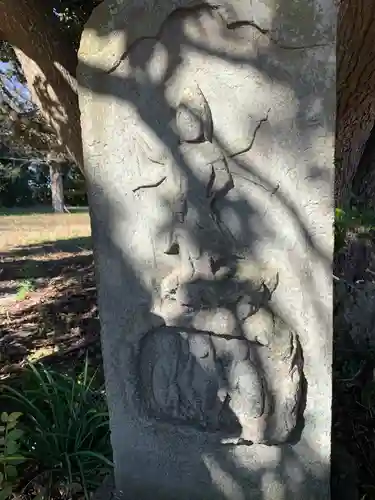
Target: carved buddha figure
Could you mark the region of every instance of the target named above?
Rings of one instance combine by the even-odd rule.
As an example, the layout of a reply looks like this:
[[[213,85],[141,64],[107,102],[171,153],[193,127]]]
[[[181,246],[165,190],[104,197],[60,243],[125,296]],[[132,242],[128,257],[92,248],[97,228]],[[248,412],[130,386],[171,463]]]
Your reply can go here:
[[[284,358],[272,351],[272,346],[262,345],[244,329],[247,319],[259,311],[262,302],[246,291],[246,280],[241,282],[236,275],[236,268],[219,252],[211,251],[214,241],[204,244],[200,238],[200,227],[209,221],[217,234],[225,242],[225,231],[221,225],[217,202],[225,197],[234,185],[225,155],[214,142],[211,110],[198,86],[193,92],[186,91],[176,111],[175,130],[179,140],[178,153],[170,158],[173,187],[170,202],[172,220],[165,254],[179,254],[179,265],[161,282],[159,315],[164,319],[165,325],[145,334],[141,342],[139,367],[142,399],[149,415],[165,422],[189,425],[210,431],[244,436],[264,442],[263,429],[269,413],[273,411],[268,390],[267,378],[258,354],[259,348],[267,350],[264,359],[275,359],[276,373],[283,373],[292,380],[291,394],[282,395],[275,419],[278,439],[283,440],[295,423],[296,415],[288,416],[287,409],[291,403],[298,405],[300,397],[300,364],[296,363],[297,341],[287,333],[285,345],[291,349]],[[184,171],[183,164],[191,171],[189,175]],[[175,164],[179,154],[182,165]],[[242,431],[247,425],[250,430],[247,434]]]

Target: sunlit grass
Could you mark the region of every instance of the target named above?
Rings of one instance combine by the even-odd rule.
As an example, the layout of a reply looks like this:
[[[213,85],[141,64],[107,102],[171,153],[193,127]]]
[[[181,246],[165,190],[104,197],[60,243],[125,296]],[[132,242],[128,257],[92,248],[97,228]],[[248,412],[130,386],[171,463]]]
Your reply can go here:
[[[24,246],[41,244],[47,242],[87,237],[91,234],[89,216],[86,211],[82,211],[75,213],[56,214],[50,213],[35,213],[23,214],[15,213],[11,215],[0,215],[0,251],[4,252]]]

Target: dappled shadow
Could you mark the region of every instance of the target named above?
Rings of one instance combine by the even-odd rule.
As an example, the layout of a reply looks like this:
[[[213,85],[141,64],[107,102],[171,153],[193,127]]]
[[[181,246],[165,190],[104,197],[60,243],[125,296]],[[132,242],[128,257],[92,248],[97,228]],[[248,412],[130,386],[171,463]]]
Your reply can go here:
[[[5,261],[1,263],[3,271],[1,274],[1,281],[44,278],[49,279],[65,274],[71,274],[74,270],[76,264],[88,263],[92,261],[92,257],[89,255],[84,255],[79,258],[70,256],[61,258],[38,260],[31,259],[13,260],[9,262]]]
[[[72,238],[41,242],[34,244],[25,245],[21,247],[12,248],[11,253],[11,258],[24,257],[49,254],[47,255],[58,253],[81,252],[85,250],[91,250],[92,246],[91,237],[74,237]],[[9,253],[0,253],[0,258],[6,258]]]
[[[286,63],[291,58],[296,66],[307,66],[313,60],[305,56],[304,47],[277,46],[274,41],[262,44],[253,56],[245,46],[243,53],[233,53],[231,43],[238,40],[235,25],[222,24],[227,38],[219,49],[211,44],[200,18],[203,9],[191,9],[173,13],[163,26],[156,38],[143,39],[130,48],[111,66],[105,61],[107,72],[83,62],[79,71],[87,76],[79,82],[104,102],[110,95],[117,102],[128,101],[136,112],[138,127],[141,121],[167,152],[160,155],[141,133],[118,104],[116,111],[116,139],[109,130],[114,149],[105,151],[100,159],[89,153],[85,165],[89,191],[103,335],[103,351],[107,374],[107,391],[113,414],[112,436],[116,462],[121,465],[120,488],[144,498],[142,486],[146,477],[157,498],[193,498],[202,494],[202,485],[206,486],[205,498],[293,498],[316,499],[329,497],[328,464],[306,442],[301,427],[294,437],[295,449],[289,445],[272,448],[234,444],[221,446],[214,440],[193,433],[186,437],[176,426],[158,427],[158,436],[147,424],[132,417],[134,401],[140,401],[133,384],[137,361],[130,345],[136,348],[137,332],[146,332],[157,318],[149,316],[154,307],[152,281],[160,282],[154,265],[165,251],[165,273],[190,263],[195,271],[205,269],[205,257],[229,259],[235,254],[261,268],[260,241],[268,241],[270,246],[278,239],[283,217],[266,217],[268,208],[280,213],[296,229],[291,243],[285,236],[284,252],[292,255],[281,264],[288,265],[303,288],[304,302],[295,306],[310,308],[322,337],[314,339],[316,350],[308,353],[307,373],[314,373],[312,366],[326,347],[330,328],[329,306],[322,302],[312,266],[307,262],[312,258],[320,273],[330,273],[331,254],[312,232],[309,203],[294,199],[297,194],[282,177],[307,178],[312,170],[327,183],[327,165],[315,161],[301,166],[306,172],[292,171],[300,166],[289,157],[292,164],[265,171],[265,161],[259,157],[267,151],[267,143],[280,143],[280,150],[292,149],[295,154],[312,146],[305,125],[309,122],[311,135],[325,127],[326,133],[333,131],[332,103],[326,102],[325,61],[317,65],[316,73],[322,75],[313,92],[307,75],[296,88]],[[236,71],[247,67],[260,71],[266,81],[284,85],[298,106],[293,115],[293,125],[302,132],[288,142],[288,130],[280,117],[268,118],[266,106],[261,106],[257,115],[249,118],[245,128],[252,130],[243,154],[230,148],[227,137],[221,137],[214,124],[212,144],[227,158],[233,184],[231,188],[222,181],[223,169],[210,163],[195,166],[188,150],[208,152],[203,140],[183,148],[174,128],[175,110],[168,88],[184,66],[187,50],[218,60],[228,61]],[[296,322],[279,293],[272,312],[295,330]],[[168,160],[172,166],[172,184],[180,185],[180,194],[188,206],[178,209],[168,190]],[[180,28],[187,13],[192,17],[192,26],[206,42],[200,45]],[[310,428],[314,427],[317,413],[311,400],[303,403]],[[259,36],[259,28],[245,22],[241,28]],[[163,489],[160,472],[169,478],[171,492]],[[97,108],[98,115],[116,109],[109,104]],[[145,222],[151,235],[142,239],[139,230]],[[139,175],[132,166],[134,156],[143,167]],[[123,405],[129,409],[125,413],[117,403],[119,393],[124,395]],[[322,377],[329,377],[329,359],[324,359],[322,369],[327,371]],[[130,28],[130,45],[133,31],[137,34],[141,23],[135,23]],[[156,52],[160,71],[151,74]],[[158,220],[156,214],[161,206],[166,213],[164,220]],[[206,6],[207,24],[214,11]],[[123,120],[127,124],[122,133],[118,126]],[[121,186],[118,181],[126,176],[127,186]],[[264,42],[269,41],[269,33],[261,33]],[[100,135],[105,148],[110,139]],[[253,126],[261,121],[266,122],[264,127]],[[128,449],[118,446],[119,442],[127,443]],[[124,29],[123,17],[117,30]],[[130,463],[127,458],[130,449],[133,459]],[[177,467],[188,468],[186,475]],[[116,181],[105,182],[106,175]],[[144,249],[153,246],[153,254]],[[167,441],[172,451],[165,451]],[[110,118],[105,128],[111,129]],[[117,159],[116,148],[122,152]],[[149,181],[153,189],[146,189]],[[258,154],[252,154],[253,145]],[[131,212],[132,204],[138,208]],[[154,463],[150,466],[150,453]]]
[[[63,240],[49,241],[15,248],[8,252],[0,252],[1,268],[0,281],[46,278],[46,279],[56,277],[65,274],[70,274],[74,273],[76,265],[86,265],[92,262],[91,249],[91,237],[82,237]]]
[[[23,297],[10,296],[6,301],[6,287],[1,286],[0,290],[3,295],[0,314],[0,354],[1,360],[0,375],[4,376],[22,368],[27,360],[38,360],[71,363],[69,356],[81,356],[89,346],[98,354],[99,323],[96,302],[96,288],[93,272],[93,260],[91,251],[78,251],[78,244],[86,244],[89,249],[89,239],[73,238],[69,243],[63,240],[63,246],[68,244],[70,251],[61,252],[60,241],[50,242],[45,245],[28,246],[3,254],[3,270],[0,280],[9,280],[12,284],[8,291],[15,293],[22,290],[26,283],[31,283],[30,289],[26,289]],[[43,260],[25,259],[22,256],[31,252],[37,255],[42,250]],[[60,252],[52,254],[50,246],[55,249],[60,246]],[[77,253],[71,253],[74,248]]]
[[[15,293],[17,289],[17,284],[15,284],[7,286],[1,286],[1,281],[0,284],[0,298],[2,295],[6,295]]]

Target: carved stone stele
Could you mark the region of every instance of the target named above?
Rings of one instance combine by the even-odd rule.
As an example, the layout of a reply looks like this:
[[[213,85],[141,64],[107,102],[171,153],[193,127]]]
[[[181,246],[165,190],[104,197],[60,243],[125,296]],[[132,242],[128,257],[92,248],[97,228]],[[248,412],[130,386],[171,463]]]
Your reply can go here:
[[[332,186],[335,92],[334,0],[309,0],[274,4],[265,0],[233,0],[201,3],[194,0],[103,0],[87,22],[80,46],[78,72],[82,132],[98,288],[104,368],[110,417],[116,487],[127,500],[328,500],[331,414],[331,314]]]

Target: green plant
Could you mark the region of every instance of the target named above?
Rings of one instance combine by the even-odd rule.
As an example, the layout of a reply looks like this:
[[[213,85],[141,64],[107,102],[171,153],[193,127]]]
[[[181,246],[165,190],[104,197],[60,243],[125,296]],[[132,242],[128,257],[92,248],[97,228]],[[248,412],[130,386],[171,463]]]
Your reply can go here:
[[[29,279],[24,279],[20,284],[17,289],[17,293],[16,298],[19,302],[25,300],[29,293],[35,290],[35,286],[33,280]]]
[[[335,218],[334,222],[335,230],[335,252],[340,251],[345,246],[347,233],[350,231],[356,231],[359,238],[371,238],[371,232],[375,230],[375,212],[371,210],[360,209],[355,206],[349,209],[335,208]]]
[[[17,466],[23,463],[26,459],[20,452],[20,440],[23,434],[22,430],[18,429],[18,423],[19,417],[23,414],[16,412],[10,413],[2,412],[0,419],[0,500],[5,500],[12,496],[13,491],[18,482],[19,474]]]
[[[17,389],[9,385],[5,389],[5,395],[16,403],[24,413],[23,421],[25,429],[23,441],[27,457],[33,460],[38,466],[38,472],[32,480],[33,485],[40,489],[44,489],[42,497],[46,498],[59,496],[57,492],[65,491],[63,496],[69,497],[79,491],[88,499],[89,493],[99,485],[103,475],[108,473],[112,467],[109,434],[108,413],[103,390],[96,382],[96,372],[90,377],[87,358],[83,372],[77,376],[62,374],[40,365],[28,365],[27,373],[21,388]]]

